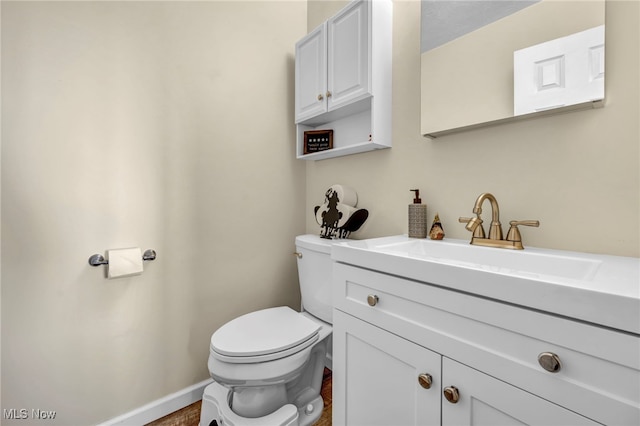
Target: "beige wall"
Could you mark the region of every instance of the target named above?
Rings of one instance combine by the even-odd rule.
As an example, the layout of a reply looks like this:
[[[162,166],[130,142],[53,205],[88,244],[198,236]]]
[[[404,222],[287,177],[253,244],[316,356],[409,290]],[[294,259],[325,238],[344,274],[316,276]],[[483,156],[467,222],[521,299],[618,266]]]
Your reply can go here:
[[[407,233],[407,205],[412,201],[411,188],[420,188],[423,201],[427,203],[430,219],[438,211],[448,238],[470,239],[470,235],[457,220],[459,216],[470,216],[476,197],[483,192],[492,192],[499,201],[503,225],[514,219],[539,219],[541,228],[522,228],[524,245],[640,257],[640,164],[639,93],[640,15],[638,2],[606,0],[607,79],[605,108],[575,112],[475,130],[431,140],[420,137],[420,96],[419,1],[398,1],[394,3],[393,78],[393,149],[307,163],[307,211],[323,201],[324,190],[331,184],[338,183],[353,187],[359,194],[359,206],[370,211],[369,221],[352,237],[361,238]],[[340,8],[338,2],[309,2],[308,27],[313,28]],[[307,230],[314,233],[317,227],[312,217],[307,216]]]
[[[207,378],[208,341],[213,330],[234,316],[260,308],[283,304],[300,307],[293,243],[294,236],[304,231],[304,163],[295,160],[293,113],[293,43],[306,33],[304,2],[2,2],[2,408],[57,410],[57,418],[50,425],[96,424]],[[102,269],[88,266],[88,256],[113,248],[132,246],[157,249],[158,256],[139,277],[105,280]],[[23,420],[3,420],[3,424],[28,424]]]

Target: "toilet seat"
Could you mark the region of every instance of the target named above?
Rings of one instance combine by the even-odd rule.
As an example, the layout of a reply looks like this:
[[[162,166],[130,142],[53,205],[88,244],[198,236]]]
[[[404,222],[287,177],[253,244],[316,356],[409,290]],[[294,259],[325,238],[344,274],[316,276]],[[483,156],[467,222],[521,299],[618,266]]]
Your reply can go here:
[[[219,328],[211,337],[211,355],[224,362],[245,364],[250,363],[266,362],[286,357],[301,351],[318,341],[321,325],[314,321],[286,306],[255,311],[236,318]]]

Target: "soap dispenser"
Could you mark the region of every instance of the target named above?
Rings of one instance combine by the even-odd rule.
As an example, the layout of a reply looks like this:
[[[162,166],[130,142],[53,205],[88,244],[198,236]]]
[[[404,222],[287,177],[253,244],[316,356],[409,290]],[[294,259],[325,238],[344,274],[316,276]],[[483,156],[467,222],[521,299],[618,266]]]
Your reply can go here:
[[[427,205],[421,203],[421,199],[419,193],[419,189],[411,189],[410,191],[415,192],[415,197],[412,204],[408,205],[408,236],[412,238],[427,238]]]

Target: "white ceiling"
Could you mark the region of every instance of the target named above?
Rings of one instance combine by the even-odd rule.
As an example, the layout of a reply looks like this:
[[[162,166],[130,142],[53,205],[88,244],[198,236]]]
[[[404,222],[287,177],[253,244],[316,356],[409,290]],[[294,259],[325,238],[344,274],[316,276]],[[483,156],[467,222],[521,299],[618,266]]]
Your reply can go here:
[[[484,26],[536,3],[541,0],[422,0],[421,17],[421,52],[425,52]]]

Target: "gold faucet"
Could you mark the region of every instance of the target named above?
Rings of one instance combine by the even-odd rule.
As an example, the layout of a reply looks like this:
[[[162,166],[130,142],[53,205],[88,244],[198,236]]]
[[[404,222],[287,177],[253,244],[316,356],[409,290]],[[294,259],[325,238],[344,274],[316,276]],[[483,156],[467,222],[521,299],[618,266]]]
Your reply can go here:
[[[520,250],[524,248],[522,242],[520,233],[518,227],[519,225],[539,227],[539,221],[535,220],[515,221],[510,221],[510,227],[505,240],[503,237],[502,226],[499,219],[499,207],[496,198],[490,193],[483,193],[477,198],[472,212],[477,216],[472,218],[462,217],[458,218],[460,223],[466,223],[465,228],[473,233],[470,244],[500,248],[516,249]],[[492,218],[488,238],[485,237],[484,229],[482,225],[483,221],[481,217],[483,202],[488,199],[490,201],[492,210]]]

